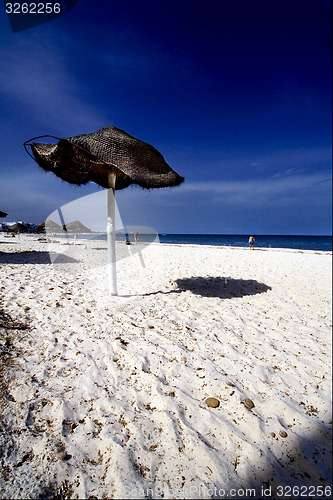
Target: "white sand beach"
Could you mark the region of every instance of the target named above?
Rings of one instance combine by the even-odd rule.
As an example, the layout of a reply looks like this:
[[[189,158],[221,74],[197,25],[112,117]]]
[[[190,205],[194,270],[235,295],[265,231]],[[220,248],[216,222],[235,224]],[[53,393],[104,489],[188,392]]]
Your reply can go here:
[[[127,248],[122,242],[116,245],[121,257],[117,264],[119,296],[108,296],[105,242],[81,241],[76,245],[38,243],[36,235],[10,239],[0,236],[1,311],[8,315],[8,324],[0,323],[1,414],[1,498],[292,498],[290,488],[298,487],[306,498],[330,498],[331,480],[331,253],[307,251],[153,244]],[[26,324],[27,329],[9,328],[9,316],[14,321]]]

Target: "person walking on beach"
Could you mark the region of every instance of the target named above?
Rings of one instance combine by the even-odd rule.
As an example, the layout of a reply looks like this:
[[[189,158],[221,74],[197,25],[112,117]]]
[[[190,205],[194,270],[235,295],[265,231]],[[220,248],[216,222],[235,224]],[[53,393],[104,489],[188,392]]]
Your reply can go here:
[[[249,245],[250,249],[253,249],[254,247],[255,238],[252,236],[250,236],[249,239]]]
[[[135,232],[134,237],[135,241],[135,245],[137,245],[138,241],[138,232]]]

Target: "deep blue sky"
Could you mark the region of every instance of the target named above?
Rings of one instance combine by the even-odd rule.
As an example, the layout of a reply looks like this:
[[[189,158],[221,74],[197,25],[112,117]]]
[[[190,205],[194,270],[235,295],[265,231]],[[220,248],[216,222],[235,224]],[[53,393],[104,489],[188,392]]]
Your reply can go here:
[[[94,131],[106,125],[114,125],[155,146],[163,155],[171,167],[187,179],[179,188],[146,192],[134,187],[117,193],[118,208],[125,224],[151,226],[160,232],[272,234],[331,234],[331,2],[319,0],[258,1],[192,0],[80,0],[75,8],[58,19],[28,30],[12,33],[4,8],[0,3],[0,106],[1,110],[0,159],[0,209],[9,213],[5,220],[24,220],[40,223],[59,206],[100,189],[93,183],[80,188],[64,183],[52,174],[44,174],[21,146],[26,139],[45,134],[66,137]]]

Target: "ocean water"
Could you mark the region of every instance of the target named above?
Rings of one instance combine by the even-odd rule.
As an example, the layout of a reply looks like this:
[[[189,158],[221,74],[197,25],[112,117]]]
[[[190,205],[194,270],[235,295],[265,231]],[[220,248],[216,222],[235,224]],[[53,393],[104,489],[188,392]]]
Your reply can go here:
[[[279,248],[320,251],[332,251],[332,236],[296,236],[274,235],[254,235],[255,239],[255,247],[268,248]],[[224,235],[202,234],[162,234],[158,235],[160,242],[166,244],[185,244],[242,247],[248,247],[248,243],[249,235]],[[152,242],[156,241],[157,232],[145,233],[139,232],[139,242],[148,244]],[[88,235],[78,235],[79,238],[99,239],[106,240],[106,233],[95,234]],[[116,234],[116,241],[125,241],[125,232],[121,231]],[[132,243],[134,242],[133,232],[129,231],[127,235]]]
[[[332,237],[328,236],[295,236],[273,235],[253,235],[255,238],[255,247],[268,248],[281,248],[305,250],[332,251]],[[248,243],[249,235],[234,235],[190,234],[159,234],[160,243],[177,244],[188,244],[221,246],[248,247]]]

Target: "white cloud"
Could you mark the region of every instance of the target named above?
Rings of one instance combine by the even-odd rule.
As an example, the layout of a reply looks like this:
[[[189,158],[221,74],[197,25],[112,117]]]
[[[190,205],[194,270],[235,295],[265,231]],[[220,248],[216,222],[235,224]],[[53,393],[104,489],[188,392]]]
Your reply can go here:
[[[313,212],[317,226],[319,213],[328,219],[331,196],[330,172],[305,175],[256,180],[203,182],[189,182],[174,189],[158,189],[147,191],[137,188],[130,188],[116,193],[116,199],[122,221],[126,225],[144,225],[153,227],[163,232],[186,231],[224,232],[231,224],[240,228],[260,223],[262,228],[274,228],[276,217],[281,213],[285,214],[285,227],[277,226],[282,230],[291,232],[290,226],[304,232],[299,226],[303,214]],[[100,190],[92,183],[85,187],[79,188],[61,182],[54,176],[40,174],[38,170],[34,173],[28,172],[18,177],[13,176],[0,180],[2,190],[1,209],[9,213],[10,220],[24,220],[41,223],[58,207],[69,204],[64,210],[66,221],[79,219],[87,226],[97,230],[103,230],[106,223],[106,190]],[[96,193],[90,197],[84,196],[91,193]]]
[[[301,199],[307,198],[310,201],[316,198],[320,200],[320,197],[328,198],[331,194],[331,177],[330,172],[324,172],[322,173],[312,173],[301,175],[296,174],[292,175],[276,176],[264,179],[214,181],[190,182],[184,185],[182,189],[183,194],[187,193],[191,193],[199,195],[208,195],[214,203],[219,203],[225,205],[246,205],[253,203],[264,206],[281,205],[282,203],[295,204]]]
[[[91,186],[81,188],[62,182],[54,176],[46,174],[37,168],[29,169],[25,171],[21,170],[19,174],[15,171],[8,170],[0,179],[1,199],[1,205],[11,219],[17,219],[38,223],[42,222],[48,214],[58,207],[93,190]]]

